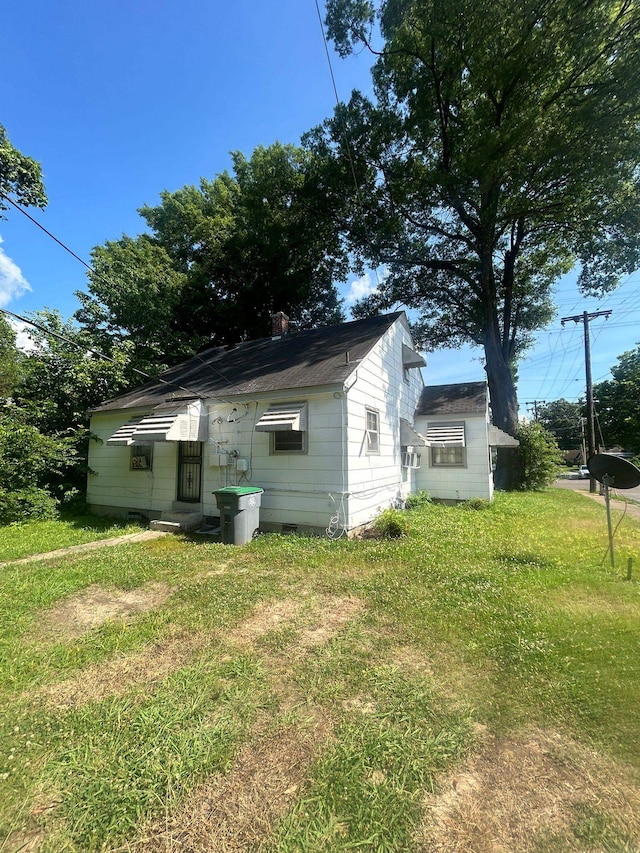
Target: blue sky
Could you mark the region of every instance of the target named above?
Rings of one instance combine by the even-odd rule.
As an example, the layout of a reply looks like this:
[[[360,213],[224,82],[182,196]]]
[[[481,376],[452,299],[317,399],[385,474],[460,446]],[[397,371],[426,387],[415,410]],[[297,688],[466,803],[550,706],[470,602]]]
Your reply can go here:
[[[82,3],[77,0],[5,0],[0,40],[3,60],[1,121],[15,147],[41,162],[50,203],[44,212],[29,211],[49,230],[87,261],[94,246],[144,228],[136,210],[144,204],[155,204],[162,189],[174,190],[230,168],[229,151],[238,149],[247,155],[258,145],[278,141],[298,143],[302,133],[330,115],[336,103],[314,0],[180,0],[103,0],[99,3]],[[67,318],[79,307],[73,291],[86,289],[85,268],[16,211],[0,227],[0,305],[20,314],[45,307],[56,308]],[[519,387],[522,414],[530,400],[576,399],[585,393],[581,326],[555,321],[538,336],[538,343],[521,365]],[[601,302],[583,299],[575,289],[575,277],[569,276],[558,285],[559,318],[587,311],[612,309],[610,320],[596,319],[591,327],[594,382],[606,378],[618,355],[640,342],[640,274],[635,273],[616,292]],[[430,353],[424,380],[434,383],[484,379],[480,350]],[[346,100],[352,88],[370,90],[368,56],[341,59],[331,53],[339,96]],[[352,278],[341,291],[348,301],[356,290],[365,292],[373,281]]]

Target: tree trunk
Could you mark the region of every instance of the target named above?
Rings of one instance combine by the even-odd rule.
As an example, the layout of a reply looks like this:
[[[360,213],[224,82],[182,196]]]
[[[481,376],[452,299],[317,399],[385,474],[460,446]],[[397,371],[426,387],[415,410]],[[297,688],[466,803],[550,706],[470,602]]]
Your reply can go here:
[[[504,356],[499,338],[493,328],[485,335],[486,370],[488,382],[493,425],[515,437],[518,426],[518,406],[516,389],[509,365]],[[498,448],[494,482],[497,489],[510,490],[515,488],[518,482],[517,467],[518,450],[510,448]]]

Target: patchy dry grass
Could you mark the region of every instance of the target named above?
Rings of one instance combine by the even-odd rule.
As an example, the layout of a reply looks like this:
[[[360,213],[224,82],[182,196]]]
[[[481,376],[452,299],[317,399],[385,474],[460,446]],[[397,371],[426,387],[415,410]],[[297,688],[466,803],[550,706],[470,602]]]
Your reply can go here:
[[[43,613],[38,621],[36,632],[40,639],[49,640],[60,638],[65,639],[76,639],[107,622],[115,620],[130,620],[138,614],[154,610],[166,601],[170,594],[170,586],[162,583],[153,583],[137,589],[121,591],[103,588],[97,585],[89,587],[74,595],[57,603],[54,607]]]
[[[640,834],[640,791],[620,765],[552,730],[517,731],[508,737],[486,737],[467,763],[441,782],[437,793],[427,795],[424,802],[425,818],[417,836],[419,848],[430,853],[496,853],[598,849],[635,850]]]
[[[398,541],[333,542],[266,535],[240,549],[174,537],[112,548],[51,563],[0,567],[0,700],[8,711],[0,720],[0,851],[200,853],[347,853],[491,853],[630,852],[640,849],[640,659],[640,586],[600,566],[606,535],[602,508],[568,492],[538,494],[503,496],[482,514],[431,505],[406,514],[407,535]],[[640,525],[624,524],[616,547],[621,560],[640,554]]]

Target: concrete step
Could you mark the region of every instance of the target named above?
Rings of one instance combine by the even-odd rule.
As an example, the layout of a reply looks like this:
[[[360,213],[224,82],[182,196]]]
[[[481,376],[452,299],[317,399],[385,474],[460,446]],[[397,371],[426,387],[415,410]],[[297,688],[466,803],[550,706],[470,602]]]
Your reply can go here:
[[[166,511],[162,513],[161,518],[150,522],[149,529],[175,533],[182,532],[190,532],[200,527],[203,521],[203,516],[201,512],[175,511]]]
[[[178,533],[183,531],[179,522],[174,522],[159,519],[153,520],[149,523],[149,530],[160,531],[170,533]]]

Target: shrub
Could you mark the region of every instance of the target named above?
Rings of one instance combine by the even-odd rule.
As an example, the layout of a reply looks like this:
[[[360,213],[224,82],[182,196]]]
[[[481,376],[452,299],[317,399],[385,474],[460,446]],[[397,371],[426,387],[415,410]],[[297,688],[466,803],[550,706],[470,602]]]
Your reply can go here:
[[[32,520],[55,518],[57,514],[57,502],[46,490],[35,487],[29,487],[21,490],[9,492],[0,489],[0,523],[7,524]]]
[[[0,411],[0,519],[6,523],[37,518],[50,518],[55,512],[57,501],[74,495],[74,484],[68,481],[70,472],[79,466],[80,454],[78,447],[83,433],[77,430],[63,436],[49,436],[41,433],[37,427],[29,423],[27,413],[8,403]]]
[[[461,508],[471,510],[484,510],[490,508],[492,504],[490,501],[482,498],[473,498],[464,501],[459,505]]]
[[[375,533],[384,538],[400,538],[406,531],[406,520],[401,510],[389,508],[383,511],[373,522],[372,527]]]
[[[519,427],[517,437],[520,443],[517,453],[519,461],[519,474],[517,488],[521,490],[539,490],[551,485],[557,477],[562,460],[562,456],[554,436],[537,422],[526,423],[522,422]]]
[[[430,493],[426,490],[421,490],[419,491],[408,495],[405,501],[405,508],[412,509],[424,506],[424,505],[432,503],[432,499]]]

